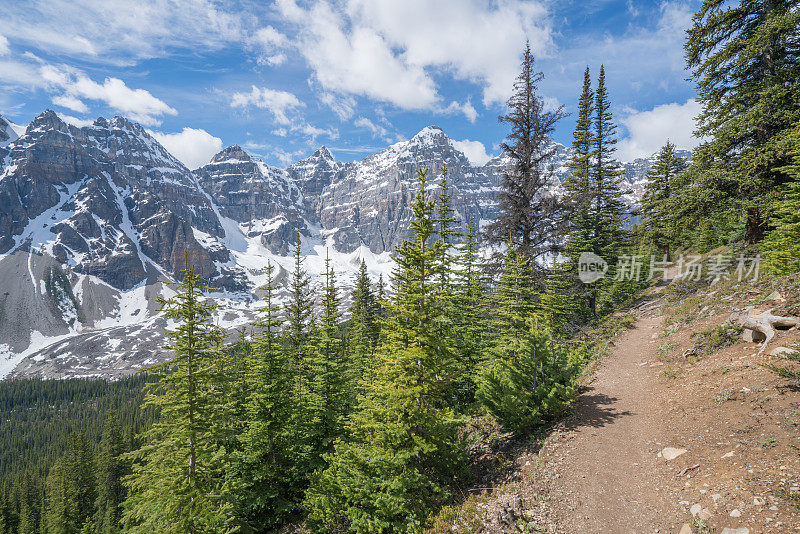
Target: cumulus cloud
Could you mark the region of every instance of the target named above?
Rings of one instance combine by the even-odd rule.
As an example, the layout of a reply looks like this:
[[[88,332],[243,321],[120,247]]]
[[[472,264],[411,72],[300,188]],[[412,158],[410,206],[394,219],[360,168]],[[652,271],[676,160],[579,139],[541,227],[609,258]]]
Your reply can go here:
[[[692,149],[699,145],[701,141],[692,134],[695,128],[695,119],[701,111],[701,106],[696,100],[691,99],[683,103],[674,103],[659,105],[650,110],[642,111],[631,110],[619,120],[628,132],[627,137],[621,140],[618,145],[618,157],[624,161],[630,161],[636,158],[649,156],[654,153],[669,140],[680,149]]]
[[[173,133],[149,132],[157,141],[189,169],[195,169],[209,162],[213,156],[221,150],[223,144],[221,139],[210,134],[205,130],[186,127],[181,132]]]
[[[481,166],[487,163],[492,157],[491,155],[487,154],[484,144],[479,141],[465,139],[460,141],[453,141],[453,144],[457,150],[461,151],[473,165]]]
[[[230,106],[245,108],[252,106],[269,111],[273,116],[276,123],[280,125],[290,125],[292,121],[289,119],[289,114],[304,105],[294,94],[287,92],[253,85],[249,93],[241,92],[237,92],[232,95]]]
[[[435,67],[449,70],[458,78],[478,83],[484,86],[483,99],[486,104],[504,102],[511,92],[513,81],[519,69],[519,59],[523,43],[528,39],[536,56],[546,55],[553,50],[552,26],[546,2],[537,1],[514,1],[488,2],[484,0],[462,0],[456,10],[450,0],[408,0],[401,2],[390,0],[348,0],[346,9],[352,20],[374,29],[392,49],[401,49],[401,59],[410,66]]]
[[[544,2],[511,0],[495,3],[478,0],[463,0],[455,10],[448,0],[410,0],[403,2],[388,0],[341,0],[335,3],[317,2],[306,10],[293,0],[278,0],[280,14],[297,27],[298,36],[294,44],[310,66],[317,81],[326,89],[346,94],[359,95],[391,103],[403,109],[441,109],[440,96],[430,70],[435,69],[450,71],[456,78],[481,84],[484,88],[484,103],[503,102],[507,98],[519,66],[519,53],[527,37],[537,54],[546,54],[552,47],[552,33],[547,8]]]
[[[87,112],[88,108],[81,99],[101,101],[111,108],[136,121],[148,126],[161,124],[159,117],[163,115],[176,115],[177,111],[161,100],[155,97],[147,90],[129,88],[121,79],[109,77],[101,84],[91,79],[83,72],[73,68],[63,66],[43,65],[39,72],[44,83],[54,91],[63,91],[63,94],[53,96],[53,103],[79,113]]]

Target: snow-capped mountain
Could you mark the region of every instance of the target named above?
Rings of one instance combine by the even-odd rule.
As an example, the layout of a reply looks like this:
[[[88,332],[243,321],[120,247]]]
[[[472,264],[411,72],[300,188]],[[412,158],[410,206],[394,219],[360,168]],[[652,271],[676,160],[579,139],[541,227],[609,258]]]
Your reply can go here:
[[[160,350],[165,322],[159,311],[158,298],[172,295],[169,285],[188,260],[215,289],[222,305],[215,318],[220,325],[233,328],[253,320],[258,287],[264,283],[266,261],[274,263],[282,282],[292,267],[291,253],[299,232],[307,270],[313,275],[322,274],[325,256],[329,254],[341,285],[349,284],[363,258],[373,276],[388,276],[393,266],[390,254],[406,235],[411,217],[409,205],[417,190],[416,169],[429,168],[429,188],[436,190],[446,166],[454,205],[461,220],[471,217],[482,226],[498,214],[496,195],[509,160],[500,155],[482,166],[473,165],[438,126],[428,126],[413,137],[353,163],[338,162],[325,146],[285,169],[274,168],[236,146],[227,147],[195,172],[187,169],[139,125],[124,118],[98,119],[91,125],[79,128],[65,123],[53,111],[45,111],[23,130],[0,116],[0,300],[0,378],[8,375],[75,376],[120,376],[169,356]],[[557,144],[551,193],[556,194],[566,174],[569,149]],[[640,189],[650,158],[626,164],[628,186]]]

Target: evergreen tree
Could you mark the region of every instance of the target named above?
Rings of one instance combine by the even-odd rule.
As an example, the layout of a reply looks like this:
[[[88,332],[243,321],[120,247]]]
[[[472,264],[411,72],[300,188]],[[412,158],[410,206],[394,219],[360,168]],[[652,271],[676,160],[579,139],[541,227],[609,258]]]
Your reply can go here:
[[[92,518],[96,499],[93,454],[92,449],[82,432],[75,432],[70,436],[67,450],[61,458],[53,465],[47,478],[44,528],[47,533],[62,534],[79,533],[86,522]],[[22,513],[20,519],[20,531],[26,531],[29,527],[22,528],[26,523],[25,513]],[[31,513],[35,513],[38,507],[38,502],[35,507],[30,507]]]
[[[526,257],[509,245],[504,270],[500,277],[494,296],[496,308],[493,314],[495,318],[494,332],[496,336],[522,337],[528,331],[527,322],[535,313],[537,306],[539,294],[534,284],[532,271]]]
[[[365,262],[362,259],[355,287],[352,293],[352,304],[350,308],[351,321],[348,336],[348,348],[350,355],[351,379],[352,391],[355,392],[366,371],[373,367],[373,357],[377,342],[379,305],[371,287]]]
[[[577,297],[572,303],[574,315],[579,316],[584,315],[584,308],[588,309],[592,289],[582,284],[578,278],[578,259],[584,251],[594,251],[598,249],[597,230],[598,224],[593,207],[592,160],[594,149],[593,117],[594,113],[594,93],[592,89],[589,67],[587,66],[584,75],[584,82],[578,105],[578,115],[572,141],[572,156],[567,164],[570,174],[564,182],[567,229],[565,252],[567,259],[560,272],[551,273],[551,277],[564,276],[563,281],[570,293]],[[549,285],[560,284],[558,280],[552,279]]]
[[[610,101],[605,83],[605,68],[601,65],[597,88],[595,92],[594,139],[593,163],[591,171],[593,194],[598,226],[596,252],[612,266],[616,265],[618,254],[624,244],[626,234],[623,228],[625,207],[620,186],[624,172],[615,158],[616,146],[616,126],[613,120]]]
[[[26,470],[22,483],[20,498],[20,507],[17,534],[38,534],[42,520],[41,515],[41,489],[38,482],[30,472]],[[83,488],[77,487],[81,480],[76,478],[69,480],[72,484],[70,488],[80,493]],[[80,511],[72,508],[75,512],[75,517],[70,519],[74,519],[75,523],[81,520]],[[80,466],[76,466],[74,473],[77,477],[84,471]],[[73,495],[65,498],[70,499],[74,499],[77,504],[79,496],[77,493]],[[90,461],[90,458],[84,458],[84,461]]]
[[[176,329],[166,331],[171,341],[166,347],[175,354],[174,359],[149,369],[159,381],[148,386],[144,405],[160,411],[161,417],[145,434],[145,444],[130,457],[134,460],[132,475],[125,479],[128,495],[124,505],[123,521],[126,531],[151,533],[226,532],[230,519],[230,506],[225,480],[225,468],[229,458],[221,443],[226,439],[217,424],[219,413],[218,383],[221,366],[216,360],[225,358],[227,351],[218,350],[224,334],[210,322],[214,304],[202,298],[204,287],[200,278],[192,268],[186,268],[175,298],[161,300],[165,316],[178,322]]]
[[[697,134],[711,139],[696,150],[693,157],[703,189],[718,189],[717,209],[732,205],[745,213],[745,241],[749,244],[761,240],[776,195],[790,179],[783,169],[790,161],[789,146],[783,141],[800,118],[800,54],[800,11],[795,0],[744,0],[733,4],[716,0],[704,0],[693,20],[685,46],[687,62],[697,86],[698,99],[702,106]]]
[[[668,141],[660,150],[655,165],[647,172],[647,181],[641,203],[640,211],[645,237],[655,245],[662,253],[664,257],[669,258],[670,254],[670,245],[674,238],[671,206],[669,200],[674,193],[676,177],[685,169],[685,160],[675,155],[675,146]]]
[[[793,181],[786,185],[786,190],[776,207],[773,222],[775,229],[769,233],[764,243],[764,255],[768,266],[771,271],[782,274],[793,273],[800,271],[800,126],[798,126],[793,134],[787,137],[788,143],[794,146],[790,149],[794,154],[794,163],[781,170],[792,177]]]
[[[484,358],[487,340],[485,309],[485,290],[482,278],[482,267],[479,252],[477,230],[472,217],[467,220],[465,240],[457,260],[458,268],[454,271],[453,304],[453,327],[454,333],[453,342],[456,347],[461,367],[457,374],[460,378],[456,382],[456,403],[469,405],[474,401],[475,381],[475,374],[480,363]]]
[[[97,493],[95,523],[97,534],[114,534],[120,531],[120,525],[122,505],[125,499],[125,489],[123,483],[123,478],[127,473],[127,464],[122,457],[125,450],[122,434],[116,412],[110,412],[107,417],[97,460]]]
[[[292,397],[293,374],[290,359],[281,342],[280,329],[283,323],[279,316],[279,309],[275,301],[274,266],[269,262],[266,268],[267,280],[263,288],[263,304],[256,327],[247,375],[247,425],[241,440],[243,449],[234,456],[229,476],[236,504],[236,514],[242,529],[256,531],[277,526],[296,510],[302,494],[302,483],[295,460],[297,452],[296,426],[293,415],[296,410]]]
[[[352,441],[339,441],[326,469],[313,482],[307,502],[310,512],[309,523],[320,531],[346,528],[356,532],[406,531],[419,529],[432,509],[448,495],[447,488],[459,465],[460,456],[455,445],[457,420],[443,400],[452,380],[453,357],[445,338],[440,337],[439,321],[443,312],[438,289],[442,241],[431,242],[435,231],[432,215],[435,203],[426,198],[425,175],[423,170],[420,174],[420,190],[413,204],[412,236],[399,247],[394,282],[394,296],[386,328],[388,341],[380,353],[381,361],[367,392],[349,425]]]
[[[588,81],[588,68],[585,74],[584,85],[579,104],[579,116],[574,135],[573,145],[577,151],[571,162],[572,176],[567,182],[569,214],[570,224],[566,247],[569,262],[566,268],[568,272],[577,274],[577,265],[582,253],[591,253],[605,260],[611,268],[610,273],[604,279],[582,286],[575,282],[576,294],[584,299],[586,308],[592,316],[597,316],[598,294],[610,284],[614,277],[613,269],[625,244],[626,234],[623,225],[625,221],[625,205],[622,199],[623,192],[620,188],[622,171],[614,155],[616,148],[616,129],[610,109],[610,103],[605,83],[605,71],[601,65],[597,88],[592,96]],[[592,149],[587,153],[587,115],[589,119],[591,136],[588,146]]]
[[[492,351],[493,357],[480,376],[479,385],[479,397],[487,407],[498,419],[504,427],[521,434],[528,433],[563,410],[573,395],[573,369],[562,346],[554,343],[548,329],[539,326],[535,320],[531,318],[529,329],[524,335],[503,335]]]
[[[302,347],[305,343],[312,317],[312,291],[310,285],[310,279],[302,265],[301,244],[300,233],[298,232],[294,255],[294,270],[292,274],[290,289],[290,298],[285,307],[285,314],[288,325],[288,337],[290,345],[295,353],[296,362],[298,366],[302,355]]]
[[[558,205],[554,197],[548,194],[548,184],[553,175],[551,161],[555,155],[557,148],[550,138],[557,122],[566,115],[562,107],[552,111],[546,111],[545,103],[538,91],[538,85],[543,78],[543,73],[535,71],[534,58],[527,42],[522,61],[522,69],[515,82],[513,94],[507,103],[508,113],[500,117],[500,121],[510,124],[511,131],[506,142],[501,145],[503,151],[510,159],[514,166],[503,176],[502,191],[497,195],[502,213],[486,230],[490,243],[501,244],[509,241],[527,258],[533,259],[550,250],[557,239]]]
[[[574,285],[573,280],[573,272],[569,261],[559,263],[554,257],[552,267],[548,273],[544,291],[540,298],[539,309],[545,325],[556,340],[561,340],[568,337],[572,330],[572,325],[578,307],[575,302],[575,296],[572,290]]]
[[[347,384],[347,370],[344,357],[344,345],[341,336],[339,301],[335,280],[335,275],[330,265],[330,259],[326,255],[325,266],[325,283],[321,322],[315,337],[309,364],[310,375],[307,405],[307,417],[306,438],[311,445],[311,462],[309,473],[323,467],[322,456],[332,451],[334,441],[342,434],[345,414],[348,410],[348,403],[351,399]]]
[[[460,236],[457,227],[459,220],[455,216],[455,211],[452,206],[451,199],[452,195],[449,187],[447,170],[445,166],[442,172],[442,178],[440,192],[437,198],[435,224],[439,239],[443,243],[441,260],[442,264],[442,268],[440,272],[440,289],[445,294],[449,294],[450,290],[450,275],[452,270],[451,261],[452,263],[451,252],[454,244]]]

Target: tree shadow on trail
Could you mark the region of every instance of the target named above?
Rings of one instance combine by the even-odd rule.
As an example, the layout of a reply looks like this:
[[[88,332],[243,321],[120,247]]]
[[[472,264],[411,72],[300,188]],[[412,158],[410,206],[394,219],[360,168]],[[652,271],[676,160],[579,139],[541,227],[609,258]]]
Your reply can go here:
[[[573,415],[564,421],[563,428],[567,430],[574,430],[584,427],[600,428],[612,423],[616,420],[622,417],[634,415],[634,413],[627,410],[623,411],[617,410],[615,406],[618,399],[601,393],[592,393],[595,389],[587,385],[581,389],[581,393],[577,399],[575,405],[575,411]]]

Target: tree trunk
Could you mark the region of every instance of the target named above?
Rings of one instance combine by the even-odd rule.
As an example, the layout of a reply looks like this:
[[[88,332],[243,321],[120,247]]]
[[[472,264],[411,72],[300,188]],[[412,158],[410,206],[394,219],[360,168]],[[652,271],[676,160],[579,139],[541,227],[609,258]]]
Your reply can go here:
[[[760,242],[764,236],[765,221],[759,207],[752,207],[747,210],[747,220],[745,228],[745,245],[751,245]]]

